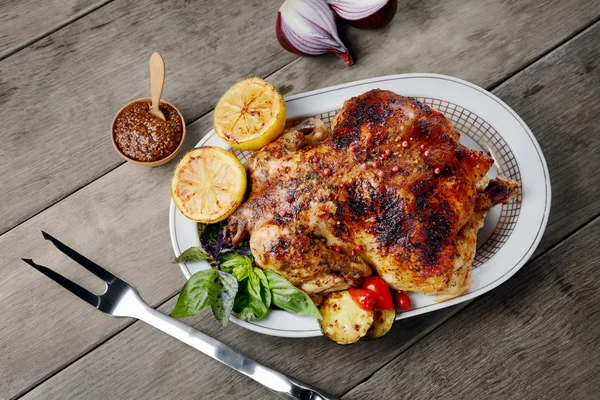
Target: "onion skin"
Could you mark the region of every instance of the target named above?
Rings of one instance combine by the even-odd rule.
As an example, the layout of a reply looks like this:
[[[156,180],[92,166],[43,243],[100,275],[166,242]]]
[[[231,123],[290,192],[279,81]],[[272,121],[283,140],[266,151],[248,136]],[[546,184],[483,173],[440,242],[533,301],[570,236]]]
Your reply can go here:
[[[398,5],[398,0],[389,0],[386,5],[368,17],[356,20],[352,20],[343,18],[336,13],[336,16],[355,28],[369,30],[381,28],[389,24],[389,23],[395,16]],[[333,9],[334,13],[336,12],[334,7]]]
[[[301,52],[293,47],[287,40],[281,28],[281,16],[278,11],[276,22],[276,33],[277,39],[281,46],[287,51],[300,56],[311,56]]]
[[[337,31],[331,32],[332,39],[337,41],[338,47],[342,52],[333,48],[321,49],[311,54],[301,51],[291,43],[286,36],[283,26],[284,22],[281,15],[281,8],[277,15],[276,24],[276,32],[277,40],[284,49],[294,54],[301,56],[315,56],[329,52],[334,54],[343,60],[345,64],[349,66],[353,64],[354,61],[350,53],[337,36]],[[323,2],[323,7],[331,14],[326,16],[335,30],[335,13],[328,7],[324,0],[319,0]],[[289,32],[289,25],[286,25]],[[290,2],[295,0],[286,0]]]

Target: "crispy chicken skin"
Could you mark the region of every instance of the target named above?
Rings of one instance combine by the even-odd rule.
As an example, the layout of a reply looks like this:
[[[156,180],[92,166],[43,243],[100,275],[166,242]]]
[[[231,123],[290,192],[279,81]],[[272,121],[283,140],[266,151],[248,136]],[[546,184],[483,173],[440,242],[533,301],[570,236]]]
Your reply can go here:
[[[252,252],[261,267],[278,272],[318,301],[320,295],[358,285],[375,270],[393,289],[454,297],[467,289],[476,245],[476,236],[490,207],[509,198],[517,192],[517,183],[499,178],[490,181],[485,175],[493,163],[493,158],[459,144],[460,135],[441,113],[415,100],[387,91],[373,90],[347,101],[333,120],[331,136],[319,119],[310,119],[300,126],[286,131],[280,138],[253,155],[247,165],[250,187],[248,200],[230,217],[226,232],[233,243],[249,238]]]

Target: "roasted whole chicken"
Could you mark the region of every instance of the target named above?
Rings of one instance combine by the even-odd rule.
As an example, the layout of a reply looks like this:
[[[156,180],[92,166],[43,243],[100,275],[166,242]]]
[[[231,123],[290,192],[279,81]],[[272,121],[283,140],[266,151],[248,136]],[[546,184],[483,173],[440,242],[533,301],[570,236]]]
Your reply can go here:
[[[227,237],[233,244],[248,239],[258,266],[276,271],[319,303],[324,294],[359,285],[375,271],[392,289],[442,295],[446,298],[459,295],[469,287],[471,267],[476,249],[476,237],[490,208],[509,199],[517,190],[517,183],[499,178],[491,180],[485,176],[494,161],[488,155],[461,145],[459,133],[441,113],[413,99],[398,95],[390,91],[373,90],[347,101],[332,121],[331,135],[319,119],[310,119],[283,133],[281,137],[253,155],[247,164],[250,188],[247,201],[230,217],[226,230]]]

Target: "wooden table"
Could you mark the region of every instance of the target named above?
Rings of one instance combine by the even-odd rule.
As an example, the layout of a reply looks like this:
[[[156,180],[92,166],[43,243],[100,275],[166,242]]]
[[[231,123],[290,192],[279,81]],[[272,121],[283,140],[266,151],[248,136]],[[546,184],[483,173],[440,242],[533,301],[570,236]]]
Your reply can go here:
[[[600,161],[600,3],[596,0],[454,0],[400,1],[398,14],[390,26],[380,31],[344,31],[358,62],[350,68],[334,57],[299,58],[281,49],[274,36],[275,15],[281,2],[220,0],[190,1],[63,0],[49,1],[0,2],[0,216],[0,399],[180,399],[271,398],[275,396],[257,384],[146,325],[127,319],[113,319],[92,309],[19,260],[28,256],[93,289],[101,288],[97,281],[42,240],[40,229],[47,230],[135,285],[145,300],[163,312],[169,312],[184,279],[173,259],[168,229],[169,181],[174,164],[148,170],[124,163],[109,142],[109,125],[117,109],[128,100],[148,95],[148,58],[153,51],[160,51],[168,63],[164,98],[178,105],[189,125],[186,149],[191,147],[211,128],[211,110],[220,93],[240,78],[256,74],[274,83],[286,95],[365,78],[398,73],[431,72],[457,76],[489,89],[516,110],[530,127],[542,147],[550,169],[553,193],[551,217],[544,237],[531,261],[511,280],[474,301],[400,322],[384,339],[340,347],[322,337],[298,340],[269,337],[232,325],[222,329],[208,312],[187,322],[265,364],[347,399],[446,398],[596,398],[600,392]]]

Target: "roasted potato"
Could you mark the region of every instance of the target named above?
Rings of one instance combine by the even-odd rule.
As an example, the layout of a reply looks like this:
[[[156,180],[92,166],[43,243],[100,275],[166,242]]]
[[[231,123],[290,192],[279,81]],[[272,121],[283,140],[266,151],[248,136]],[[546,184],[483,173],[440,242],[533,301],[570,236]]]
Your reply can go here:
[[[397,313],[393,310],[388,310],[377,308],[373,309],[374,316],[374,320],[365,337],[372,338],[378,338],[386,334],[391,328],[394,322]]]
[[[320,308],[322,319],[320,322],[323,333],[329,338],[339,344],[349,344],[357,342],[361,337],[365,336],[374,319],[373,311],[368,311],[361,308],[357,305],[347,290],[330,294],[323,303]]]

